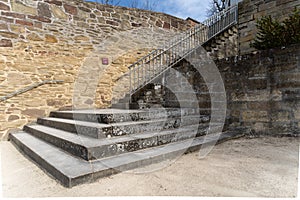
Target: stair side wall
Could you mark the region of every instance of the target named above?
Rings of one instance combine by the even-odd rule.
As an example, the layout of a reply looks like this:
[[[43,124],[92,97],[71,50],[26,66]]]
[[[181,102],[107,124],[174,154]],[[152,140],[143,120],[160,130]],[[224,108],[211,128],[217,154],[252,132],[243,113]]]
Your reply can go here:
[[[215,37],[208,42],[203,45],[203,46],[209,54],[210,55],[212,59],[221,59],[233,56],[235,56],[239,55],[238,44],[239,39],[238,36],[238,25],[235,25],[226,30]]]

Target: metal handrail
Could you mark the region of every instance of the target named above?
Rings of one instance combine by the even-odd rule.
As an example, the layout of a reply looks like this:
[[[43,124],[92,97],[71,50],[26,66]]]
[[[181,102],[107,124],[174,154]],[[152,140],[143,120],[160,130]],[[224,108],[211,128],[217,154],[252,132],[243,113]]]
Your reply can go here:
[[[239,6],[235,5],[214,15],[200,24],[177,36],[161,48],[159,48],[153,51],[128,67],[129,68],[130,84],[130,96],[140,89],[145,85],[149,83],[168,69],[172,67],[179,62],[185,57],[192,51],[196,48],[202,45],[219,34],[233,25],[237,23],[238,15],[238,7]]]
[[[46,80],[41,82],[35,83],[31,85],[15,91],[11,93],[10,94],[0,98],[0,102],[6,101],[7,100],[13,97],[18,95],[29,91],[33,89],[41,86],[47,84],[53,84],[62,83],[65,81],[61,80]]]

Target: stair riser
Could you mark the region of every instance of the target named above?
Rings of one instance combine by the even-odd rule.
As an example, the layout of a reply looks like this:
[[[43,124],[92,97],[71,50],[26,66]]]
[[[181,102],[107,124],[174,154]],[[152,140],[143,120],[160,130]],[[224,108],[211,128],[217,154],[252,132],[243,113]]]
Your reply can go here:
[[[144,123],[139,124],[135,124],[123,126],[118,126],[114,125],[112,128],[112,132],[111,137],[117,136],[121,136],[125,135],[136,134],[146,132],[154,132],[171,129],[187,126],[192,125],[196,125],[203,120],[198,118],[200,117],[187,117],[181,118],[183,119],[176,117],[178,118],[167,118],[163,120]]]
[[[34,136],[43,140],[64,150],[70,153],[75,156],[79,157],[86,160],[92,160],[121,154],[123,153],[135,151],[151,147],[153,147],[169,143],[191,138],[195,137],[194,133],[189,134],[185,132],[180,133],[178,130],[171,131],[167,133],[162,135],[158,133],[160,135],[154,135],[153,137],[145,138],[141,139],[141,138],[132,137],[132,140],[128,140],[123,142],[116,143],[111,145],[104,145],[100,147],[88,148],[84,147],[85,143],[79,144],[75,144],[67,140],[59,138],[50,134],[46,132],[35,129],[29,126],[25,126],[23,130]],[[208,123],[202,123],[199,127],[198,131],[197,136],[201,135],[205,135],[207,133]],[[191,126],[194,119],[185,120],[181,122]]]
[[[110,134],[111,137],[118,136],[128,135],[132,134],[136,134],[146,132],[155,132],[163,130],[170,129],[178,128],[180,124],[180,119],[174,119],[176,120],[170,119],[165,119],[167,120],[160,121],[156,121],[149,123],[135,124],[122,126],[113,126],[111,136]]]
[[[208,127],[202,127],[204,128],[199,128],[198,133],[194,132],[174,132],[169,134],[163,135],[159,135],[148,138],[138,139],[140,138],[134,138],[133,136],[132,140],[124,142],[117,143],[110,145],[106,145],[101,147],[90,149],[90,154],[92,155],[93,159],[98,159],[112,156],[119,155],[125,153],[132,152],[144,149],[158,146],[171,143],[193,138],[197,137],[198,135],[202,135],[206,134],[207,128]]]
[[[44,170],[52,176],[62,184],[63,186],[68,187],[72,187],[72,183],[70,178],[66,176],[61,172],[57,169],[51,165],[37,154],[33,151],[12,135],[10,135],[10,139],[17,149],[27,157],[31,159],[33,161]]]
[[[145,123],[136,124],[120,126],[113,126],[106,128],[98,128],[86,126],[82,126],[73,124],[69,124],[61,122],[46,120],[48,119],[38,119],[38,124],[44,125],[50,127],[55,128],[66,131],[91,137],[101,139],[101,138],[119,136],[134,134],[145,132],[157,131],[164,130],[168,128],[176,128],[179,126],[180,122],[179,120],[169,120],[149,123],[145,122]]]
[[[164,120],[136,124],[120,125],[113,125],[110,127],[100,128],[70,124],[62,122],[53,121],[45,119],[38,119],[38,124],[44,125],[50,127],[59,129],[70,132],[87,136],[100,139],[102,138],[135,134],[146,132],[154,132],[168,129],[172,129],[184,126],[193,125],[198,124],[200,119],[196,117],[192,118],[187,117],[183,119],[179,118],[168,118]]]
[[[54,136],[48,134],[27,126],[26,125],[23,129],[23,130],[32,135],[60,148],[78,157],[82,158],[86,160],[90,160],[91,158],[88,149],[81,145],[72,143],[72,142],[65,140],[63,140]]]
[[[204,124],[198,127],[198,132],[180,132],[177,130],[171,131],[165,134],[158,134],[148,138],[140,138],[132,137],[132,139],[123,142],[119,142],[111,145],[105,145],[97,147],[91,148],[85,148],[83,143],[82,145],[72,143],[72,142],[50,135],[45,132],[37,130],[33,128],[26,126],[25,125],[24,130],[32,135],[45,141],[66,151],[70,153],[75,156],[79,157],[88,161],[91,160],[103,158],[120,154],[139,150],[157,146],[179,141],[196,137],[200,135],[206,135],[208,126]]]
[[[40,117],[37,121],[38,124],[44,125],[50,127],[55,128],[66,131],[87,136],[98,139],[105,138],[105,136],[112,133],[112,127],[108,128],[98,128],[86,126],[84,126],[73,124],[69,124],[61,122],[54,121],[50,121],[46,119],[41,119]]]

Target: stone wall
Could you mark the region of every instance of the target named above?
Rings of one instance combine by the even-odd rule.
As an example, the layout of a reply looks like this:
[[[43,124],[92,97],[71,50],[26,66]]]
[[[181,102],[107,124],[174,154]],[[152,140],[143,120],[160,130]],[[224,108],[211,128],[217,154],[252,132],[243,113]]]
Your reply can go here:
[[[259,52],[217,61],[216,63],[223,77],[226,89],[228,105],[227,118],[228,127],[234,129],[240,127],[246,127],[250,128],[253,134],[288,135],[300,135],[300,45],[294,45],[284,49],[280,49],[264,51]]]
[[[171,37],[191,26],[188,22],[166,14],[120,7],[105,6],[100,4],[75,0],[0,0],[0,98],[14,91],[44,80],[63,80],[63,84],[44,85],[0,103],[0,135],[7,135],[9,130],[21,127],[39,117],[47,116],[50,111],[75,105],[79,107],[106,107],[111,104],[112,92],[116,80],[126,72],[127,66],[153,49],[160,46]],[[104,58],[108,58],[108,65],[102,62]]]
[[[244,0],[239,3],[239,47],[240,55],[255,51],[256,50],[250,47],[250,42],[254,39],[257,32],[256,25],[256,21],[262,17],[262,16],[266,16],[270,15],[275,18],[282,20],[290,15],[294,9],[296,7],[300,8],[300,0]]]
[[[287,47],[286,49],[276,49],[254,53],[217,60],[214,61],[222,76],[225,87],[227,103],[226,122],[223,130],[250,130],[246,132],[255,135],[266,134],[276,136],[300,136],[300,44]],[[200,114],[211,115],[211,95],[209,92],[208,87],[201,75],[188,61],[184,60],[176,65],[172,71],[168,71],[163,77],[155,82],[157,84],[161,83],[163,86],[162,99],[156,100],[153,105],[153,98],[147,101],[147,94],[154,91],[151,85],[138,93],[132,101],[142,100],[149,107],[160,104],[166,107],[190,107],[195,108],[199,107]],[[205,64],[205,58],[202,67],[212,67],[210,64]],[[212,86],[216,84],[212,83]]]

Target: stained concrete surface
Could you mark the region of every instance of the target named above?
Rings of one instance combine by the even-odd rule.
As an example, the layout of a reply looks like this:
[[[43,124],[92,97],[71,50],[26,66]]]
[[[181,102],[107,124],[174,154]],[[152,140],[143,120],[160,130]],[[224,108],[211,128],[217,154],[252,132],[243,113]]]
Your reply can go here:
[[[206,158],[199,160],[197,151],[180,157],[174,164],[160,170],[150,173],[136,174],[135,171],[125,172],[106,178],[101,179],[96,182],[77,186],[70,189],[65,188],[47,175],[43,171],[17,151],[13,145],[9,142],[1,142],[1,157],[2,177],[1,175],[3,197],[81,197],[104,196],[187,196],[236,197],[296,197],[297,193],[298,183],[299,149],[299,138],[285,138],[263,137],[263,138],[231,140],[216,146]],[[150,170],[156,166],[147,166]]]

